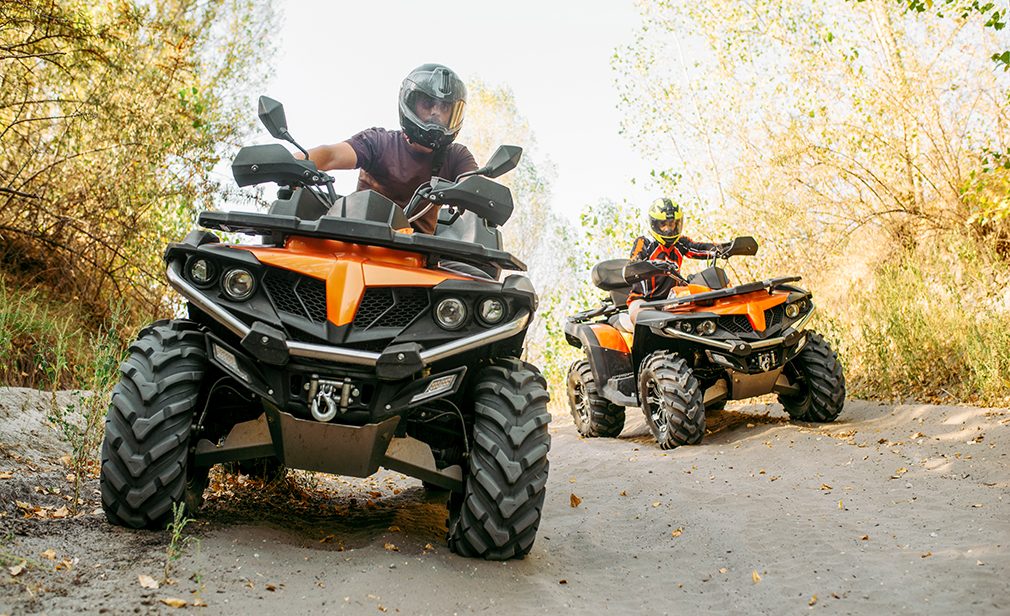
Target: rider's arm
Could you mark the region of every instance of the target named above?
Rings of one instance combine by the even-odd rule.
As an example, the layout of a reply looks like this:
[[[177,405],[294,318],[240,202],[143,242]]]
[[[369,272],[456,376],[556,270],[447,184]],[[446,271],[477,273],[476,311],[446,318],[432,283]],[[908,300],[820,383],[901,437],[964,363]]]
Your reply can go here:
[[[341,142],[336,144],[319,146],[308,150],[310,160],[315,163],[318,169],[324,171],[335,170],[354,169],[357,165],[358,159],[355,151],[348,142]],[[301,153],[295,153],[296,158],[305,158]]]
[[[695,242],[683,235],[677,242],[677,248],[685,258],[700,259],[710,258],[719,246],[713,243],[699,242]]]
[[[631,260],[646,260],[649,256],[647,248],[647,242],[645,237],[639,236],[634,242],[630,257]]]

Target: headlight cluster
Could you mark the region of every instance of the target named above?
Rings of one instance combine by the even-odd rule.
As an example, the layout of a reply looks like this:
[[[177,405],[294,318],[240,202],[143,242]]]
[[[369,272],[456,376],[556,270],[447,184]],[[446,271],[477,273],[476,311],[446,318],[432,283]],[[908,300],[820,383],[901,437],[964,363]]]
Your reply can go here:
[[[231,267],[226,269],[220,277],[220,286],[225,296],[234,301],[244,301],[252,297],[256,289],[256,279],[250,271],[242,267]],[[187,277],[200,288],[207,288],[213,285],[218,279],[219,267],[211,260],[201,257],[197,257],[190,260],[187,265]]]
[[[451,331],[461,328],[467,321],[471,309],[469,304],[463,299],[458,297],[445,297],[436,304],[433,314],[437,324],[444,329]],[[500,297],[485,297],[476,302],[476,319],[485,326],[493,326],[502,322],[508,314],[507,303]]]
[[[673,325],[674,328],[686,333],[695,333],[699,335],[711,335],[715,333],[717,329],[715,321],[707,319],[699,322],[688,320],[681,321]]]
[[[791,318],[795,318],[807,310],[808,304],[807,300],[803,299],[786,305],[784,309],[786,317]]]

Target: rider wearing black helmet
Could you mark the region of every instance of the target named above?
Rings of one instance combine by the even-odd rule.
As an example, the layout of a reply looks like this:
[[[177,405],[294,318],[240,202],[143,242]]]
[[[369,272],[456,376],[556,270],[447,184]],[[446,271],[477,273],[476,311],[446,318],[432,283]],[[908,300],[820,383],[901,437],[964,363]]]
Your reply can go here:
[[[424,64],[411,71],[403,81],[399,92],[399,112],[401,131],[390,131],[380,128],[367,129],[340,143],[309,149],[309,157],[321,171],[360,168],[357,190],[372,189],[405,207],[418,186],[429,181],[434,176],[452,179],[463,173],[478,169],[474,158],[465,146],[453,142],[462,125],[466,100],[466,86],[454,71],[441,64]],[[418,232],[433,233],[437,223],[438,208],[431,208],[426,214],[412,223]]]
[[[704,259],[712,256],[716,250],[726,248],[729,244],[719,244],[695,242],[682,234],[684,219],[683,207],[669,198],[660,198],[652,202],[647,214],[650,227],[650,237],[640,236],[635,240],[630,258],[634,260],[645,260],[669,262],[672,271],[679,276],[679,268],[684,258]],[[666,298],[676,283],[674,277],[664,275],[645,280],[634,285],[628,299],[629,304],[635,300],[648,300]]]

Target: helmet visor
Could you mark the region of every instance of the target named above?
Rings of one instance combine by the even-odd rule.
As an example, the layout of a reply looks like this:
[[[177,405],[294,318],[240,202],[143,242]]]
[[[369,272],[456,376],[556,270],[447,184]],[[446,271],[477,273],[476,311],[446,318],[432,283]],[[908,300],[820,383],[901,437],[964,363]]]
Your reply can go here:
[[[683,225],[683,217],[660,220],[652,220],[653,230],[660,236],[671,238],[679,237],[681,233]]]
[[[402,101],[402,112],[409,116],[420,126],[426,129],[439,128],[450,134],[457,132],[461,126],[464,114],[465,101],[456,97],[450,97],[442,98],[433,96],[425,91],[412,81],[405,84],[407,92]]]

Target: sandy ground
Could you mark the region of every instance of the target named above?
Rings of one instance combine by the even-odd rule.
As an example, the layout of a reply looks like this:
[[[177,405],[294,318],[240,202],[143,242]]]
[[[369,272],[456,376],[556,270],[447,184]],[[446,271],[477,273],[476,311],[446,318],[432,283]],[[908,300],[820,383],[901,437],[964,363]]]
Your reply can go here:
[[[217,472],[204,514],[185,528],[186,552],[170,569],[171,583],[144,589],[137,576],[164,577],[169,534],[113,528],[97,510],[97,479],[84,482],[82,515],[56,519],[71,487],[58,460],[62,450],[39,410],[38,393],[7,389],[0,394],[0,614],[139,613],[397,613],[412,614],[549,613],[572,609],[585,613],[692,613],[704,610],[769,614],[817,612],[840,614],[1005,614],[1010,612],[1010,467],[1010,410],[850,401],[838,422],[825,426],[788,423],[777,405],[751,404],[713,415],[704,444],[663,453],[654,445],[637,410],[630,410],[627,428],[620,439],[580,439],[566,414],[555,415],[547,500],[537,543],[525,561],[495,563],[462,559],[450,553],[444,541],[444,496],[428,495],[416,481],[389,472],[358,481],[299,473],[273,485]],[[161,599],[185,600],[185,608],[170,608]]]

